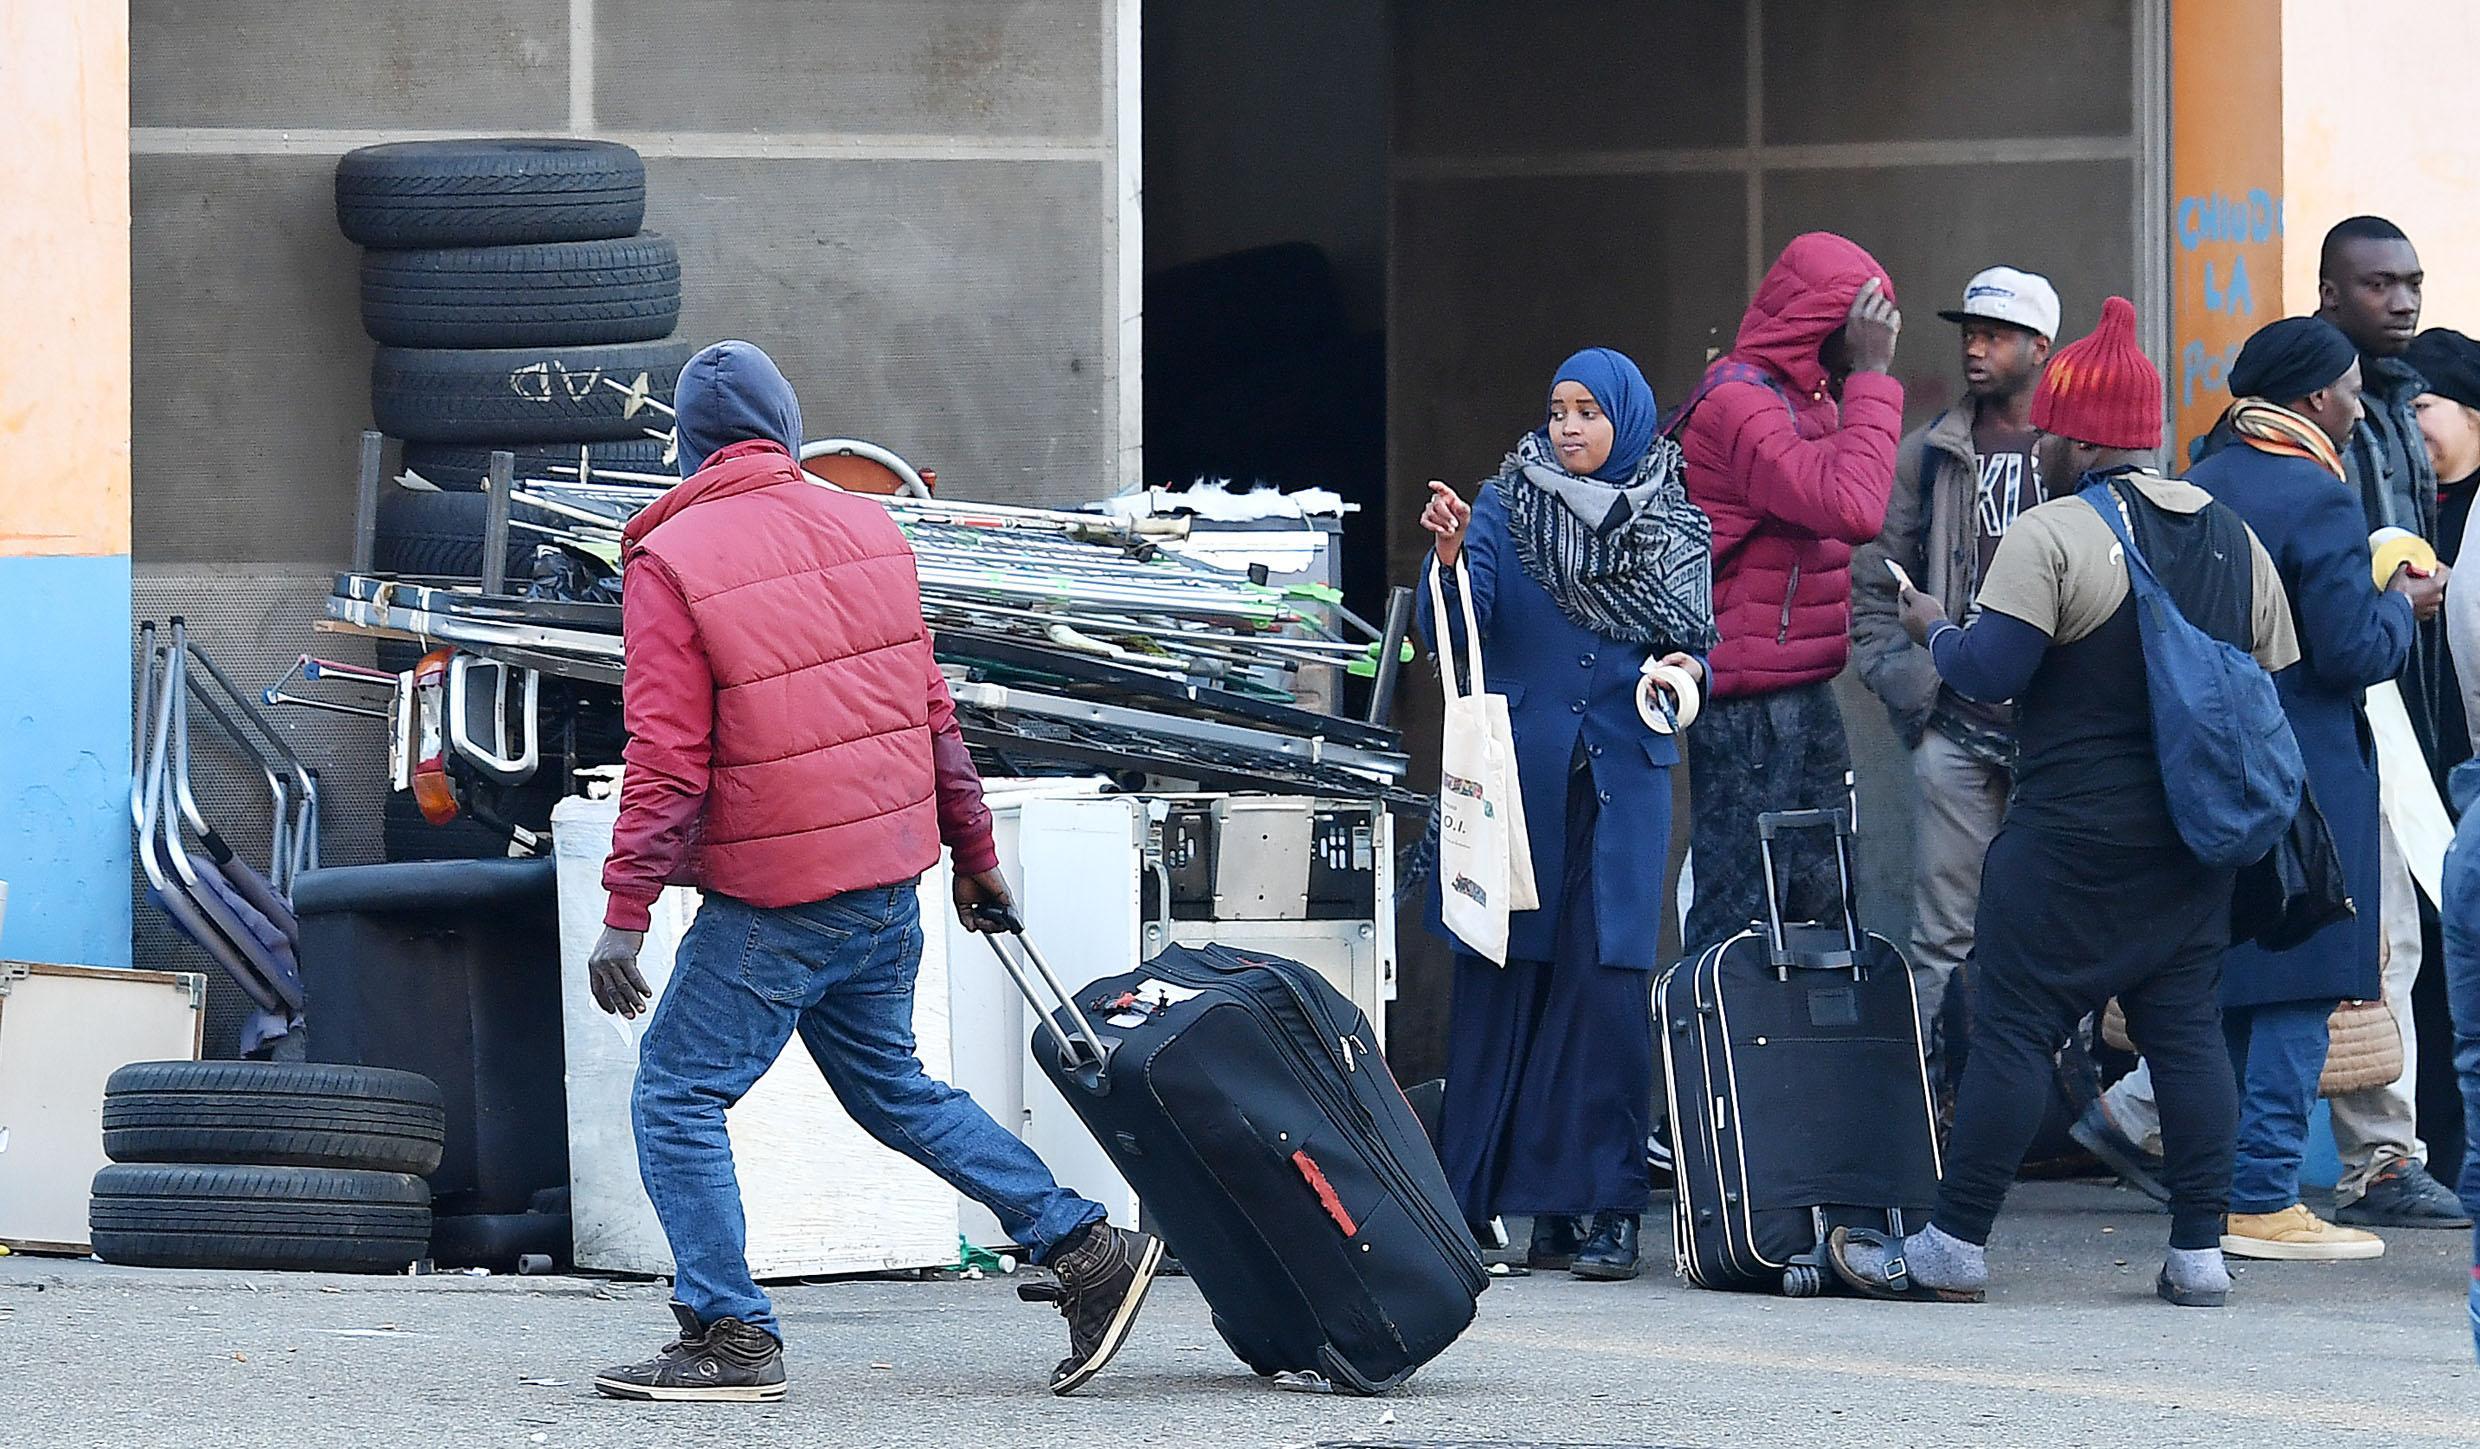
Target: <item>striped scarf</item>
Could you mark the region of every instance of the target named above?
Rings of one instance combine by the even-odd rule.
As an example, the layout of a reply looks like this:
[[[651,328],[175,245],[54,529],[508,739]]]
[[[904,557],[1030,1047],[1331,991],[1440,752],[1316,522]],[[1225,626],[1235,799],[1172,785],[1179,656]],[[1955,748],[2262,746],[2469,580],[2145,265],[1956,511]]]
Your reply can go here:
[[[2338,448],[2320,427],[2302,416],[2262,398],[2251,397],[2238,400],[2229,411],[2231,430],[2258,450],[2277,455],[2305,458],[2320,464],[2339,480],[2348,479]]]
[[[1717,643],[1712,607],[1711,523],[1685,494],[1678,445],[1657,438],[1626,485],[1614,485],[1578,478],[1561,468],[1538,433],[1526,434],[1495,480],[1508,505],[1511,538],[1520,563],[1573,623],[1611,640],[1702,653]],[[1603,516],[1588,519],[1579,510],[1599,506]]]

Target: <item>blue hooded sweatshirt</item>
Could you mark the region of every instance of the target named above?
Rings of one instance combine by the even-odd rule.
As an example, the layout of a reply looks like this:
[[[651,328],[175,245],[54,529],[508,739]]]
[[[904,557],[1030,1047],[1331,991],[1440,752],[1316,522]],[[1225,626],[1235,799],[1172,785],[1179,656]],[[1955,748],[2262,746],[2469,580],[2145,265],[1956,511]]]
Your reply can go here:
[[[679,374],[675,397],[678,470],[683,479],[694,475],[715,453],[738,442],[757,440],[773,441],[797,456],[803,435],[797,395],[773,361],[762,349],[746,341],[728,340],[707,347],[692,357]]]

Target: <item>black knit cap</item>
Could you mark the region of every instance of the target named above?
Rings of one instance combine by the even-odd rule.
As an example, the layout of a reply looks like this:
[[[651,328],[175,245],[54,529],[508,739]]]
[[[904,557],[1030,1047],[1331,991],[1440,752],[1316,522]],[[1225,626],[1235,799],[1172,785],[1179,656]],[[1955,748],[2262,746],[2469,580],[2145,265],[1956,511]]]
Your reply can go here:
[[[2408,347],[2404,360],[2427,381],[2429,391],[2446,397],[2464,406],[2480,410],[2480,343],[2455,330],[2440,327],[2421,332]]]

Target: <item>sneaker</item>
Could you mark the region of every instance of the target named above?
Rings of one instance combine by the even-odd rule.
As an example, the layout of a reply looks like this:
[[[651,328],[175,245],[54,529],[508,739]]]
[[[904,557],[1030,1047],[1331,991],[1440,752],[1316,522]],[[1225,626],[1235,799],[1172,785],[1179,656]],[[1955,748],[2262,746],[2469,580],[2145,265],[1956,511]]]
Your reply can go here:
[[[2474,1220],[2462,1210],[2459,1200],[2418,1162],[2406,1159],[2390,1164],[2370,1180],[2362,1196],[2337,1208],[2334,1221],[2355,1226],[2424,1229],[2469,1229]]]
[[[603,1395],[627,1400],[761,1402],[781,1400],[787,1391],[781,1344],[772,1334],[729,1317],[702,1327],[688,1307],[676,1302],[671,1305],[681,1327],[681,1336],[645,1362],[606,1370],[595,1377],[595,1388]]]
[[[2302,1204],[2297,1204],[2272,1214],[2229,1214],[2220,1246],[2226,1255],[2261,1260],[2310,1261],[2364,1260],[2383,1257],[2386,1244],[2373,1234],[2327,1223]]]
[[[1019,1296],[1029,1302],[1053,1302],[1067,1319],[1071,1343],[1071,1354],[1056,1367],[1049,1384],[1053,1394],[1068,1395],[1090,1381],[1120,1349],[1162,1264],[1165,1245],[1151,1235],[1120,1229],[1098,1220],[1064,1242],[1049,1260],[1056,1282],[1020,1286]]]
[[[2171,1194],[2160,1178],[2163,1163],[2120,1130],[2109,1118],[2103,1101],[2096,1099],[2070,1128],[2070,1136],[2118,1176],[2125,1185],[2161,1203],[2169,1204]]]

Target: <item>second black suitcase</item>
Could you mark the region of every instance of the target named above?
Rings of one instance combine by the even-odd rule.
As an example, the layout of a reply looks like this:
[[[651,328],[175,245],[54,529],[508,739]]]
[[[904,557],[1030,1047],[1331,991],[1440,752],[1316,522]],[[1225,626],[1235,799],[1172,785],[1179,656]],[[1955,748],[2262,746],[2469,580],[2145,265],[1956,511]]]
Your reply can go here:
[[[1350,1394],[1388,1391],[1454,1342],[1471,1322],[1488,1277],[1428,1140],[1381,1056],[1366,1018],[1309,966],[1225,947],[1172,947],[1138,970],[1092,983],[1067,1002],[1042,999],[1021,963],[1000,957],[1047,1021],[1033,1043],[1037,1060],[1112,1159],[1212,1310],[1216,1328],[1236,1354],[1261,1375],[1310,1371]],[[1059,997],[1057,976],[1027,947],[1029,962]]]
[[[1919,1017],[1908,965],[1892,943],[1858,928],[1851,881],[1848,814],[1831,809],[1760,815],[1759,831],[1767,878],[1768,918],[1665,972],[1653,988],[1674,1144],[1676,1269],[1699,1287],[1774,1290],[1801,1297],[1817,1295],[1833,1279],[1818,1251],[1834,1225],[1915,1232],[1929,1220],[1941,1169]],[[1778,835],[1801,829],[1833,829],[1842,884],[1842,920],[1784,925],[1773,884],[1772,844]]]

